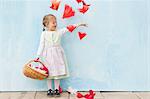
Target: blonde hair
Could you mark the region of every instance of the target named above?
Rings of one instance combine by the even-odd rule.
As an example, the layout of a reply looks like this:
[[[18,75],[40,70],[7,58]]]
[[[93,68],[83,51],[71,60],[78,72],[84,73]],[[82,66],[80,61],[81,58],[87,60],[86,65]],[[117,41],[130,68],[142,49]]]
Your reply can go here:
[[[48,26],[50,18],[52,17],[56,18],[53,14],[49,14],[44,16],[42,24],[43,24],[43,31],[45,31],[45,28]]]

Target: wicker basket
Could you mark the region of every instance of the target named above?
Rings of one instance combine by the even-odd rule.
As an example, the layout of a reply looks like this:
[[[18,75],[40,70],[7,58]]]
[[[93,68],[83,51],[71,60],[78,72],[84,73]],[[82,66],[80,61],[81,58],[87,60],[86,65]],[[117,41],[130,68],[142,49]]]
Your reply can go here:
[[[34,61],[36,60],[32,60],[30,61],[26,64],[25,65],[23,69],[23,74],[27,77],[34,79],[42,80],[48,77],[48,70],[42,62],[38,60]],[[32,67],[31,65],[33,62],[37,62],[42,65],[46,73],[41,72],[37,69]]]

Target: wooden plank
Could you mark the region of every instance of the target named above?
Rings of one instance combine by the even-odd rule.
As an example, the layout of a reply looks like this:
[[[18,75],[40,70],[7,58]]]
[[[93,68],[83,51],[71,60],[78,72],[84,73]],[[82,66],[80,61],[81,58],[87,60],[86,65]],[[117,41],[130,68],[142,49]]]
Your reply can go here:
[[[104,99],[103,95],[99,92],[96,92],[95,98],[93,99]]]
[[[35,97],[36,92],[22,92],[21,94],[23,95],[19,98],[17,99],[34,99]]]
[[[150,92],[132,92],[135,94],[141,99],[150,99]]]
[[[10,92],[1,92],[0,95],[0,99],[10,99]]]
[[[68,92],[63,92],[63,94],[62,92],[60,97],[55,97],[55,99],[69,99],[69,95]]]
[[[3,92],[1,93],[0,94],[0,99],[28,99],[26,98],[30,99],[34,99],[35,93],[36,92]]]
[[[104,99],[139,99],[139,97],[138,97],[134,94],[131,92],[101,92],[104,97]]]
[[[52,96],[47,96],[47,92],[37,92],[35,98],[36,99],[68,99],[69,98],[69,94],[66,92],[61,93],[61,96],[59,97],[55,96],[51,97]]]
[[[104,99],[104,98],[100,92],[95,92],[96,94],[94,98],[95,99]],[[68,99],[86,99],[84,98],[78,98],[74,95],[71,95],[70,93],[70,98]],[[79,92],[84,95],[90,92]]]
[[[37,92],[35,96],[35,99],[56,99],[53,97],[47,96],[47,92],[46,91],[44,92]]]

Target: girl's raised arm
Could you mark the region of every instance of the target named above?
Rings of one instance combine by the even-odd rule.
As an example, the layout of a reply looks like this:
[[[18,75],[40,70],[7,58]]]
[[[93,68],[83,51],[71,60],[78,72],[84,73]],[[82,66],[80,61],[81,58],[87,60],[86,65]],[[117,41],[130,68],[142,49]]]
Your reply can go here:
[[[76,27],[77,28],[81,26],[87,27],[87,24],[83,23],[77,23],[79,24],[68,25],[73,28],[74,28],[73,31]],[[60,29],[60,32],[62,35],[66,33],[67,32],[69,32],[68,26],[62,29]]]

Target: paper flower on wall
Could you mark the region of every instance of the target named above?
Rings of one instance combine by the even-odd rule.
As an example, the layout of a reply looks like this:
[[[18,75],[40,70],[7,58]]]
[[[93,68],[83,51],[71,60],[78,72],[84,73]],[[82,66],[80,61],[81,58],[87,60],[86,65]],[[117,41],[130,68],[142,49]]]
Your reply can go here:
[[[60,4],[60,0],[51,0],[52,5],[51,6],[50,8],[54,10],[58,10]]]
[[[66,4],[65,7],[63,16],[63,20],[64,18],[68,18],[71,17],[75,15],[75,11],[71,8],[73,7],[70,7],[70,6]]]
[[[70,32],[74,32],[72,31],[77,27],[74,25],[71,25],[67,26],[67,28]]]
[[[81,41],[87,34],[83,32],[78,32],[78,34]]]

